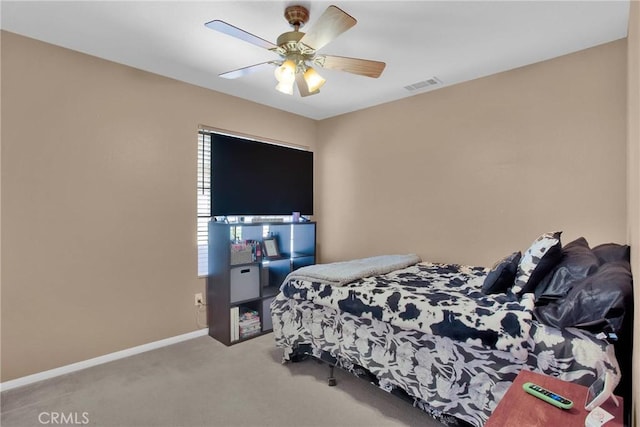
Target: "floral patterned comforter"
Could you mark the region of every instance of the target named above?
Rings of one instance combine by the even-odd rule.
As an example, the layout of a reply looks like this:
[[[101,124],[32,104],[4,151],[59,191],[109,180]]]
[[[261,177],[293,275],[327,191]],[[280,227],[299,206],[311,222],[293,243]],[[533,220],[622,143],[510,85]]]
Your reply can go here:
[[[401,390],[413,399],[414,404],[442,421],[451,417],[462,424],[482,426],[521,369],[529,369],[587,385],[603,370],[609,370],[619,379],[619,370],[612,345],[586,332],[576,329],[559,330],[538,323],[525,316],[521,317],[521,340],[517,351],[508,346],[491,345],[479,338],[453,334],[439,329],[424,330],[405,323],[389,321],[382,310],[379,315],[367,310],[352,312],[339,303],[326,304],[329,290],[313,283],[285,283],[271,306],[274,336],[277,346],[284,349],[284,359],[288,360],[301,352],[317,356],[330,354],[339,366],[352,370],[353,366],[363,367],[375,377],[380,387],[388,391]],[[465,314],[460,312],[464,304],[454,304],[441,283],[448,282],[456,295],[463,294],[470,299],[480,288],[487,270],[477,267],[423,263],[387,275],[367,279],[342,287],[362,302],[386,301],[396,292],[402,293],[397,306],[405,307],[412,302],[402,301],[403,292],[431,289],[436,295],[426,296],[426,292],[420,292],[429,303],[448,311],[454,305],[464,325],[488,325],[484,320],[478,320],[477,308]],[[510,306],[518,301],[505,299],[498,303]],[[338,289],[333,287],[330,296]],[[519,310],[526,313],[528,307]]]
[[[359,316],[383,321],[403,329],[411,329],[439,336],[444,336],[473,345],[479,345],[494,349],[508,351],[521,361],[527,358],[526,342],[533,316],[533,294],[527,294],[519,301],[514,294],[485,295],[480,290],[487,272],[486,268],[446,264],[420,263],[383,275],[365,278],[345,286],[338,287],[316,281],[292,280],[284,283],[281,288],[284,295],[290,298],[308,300],[315,303]]]

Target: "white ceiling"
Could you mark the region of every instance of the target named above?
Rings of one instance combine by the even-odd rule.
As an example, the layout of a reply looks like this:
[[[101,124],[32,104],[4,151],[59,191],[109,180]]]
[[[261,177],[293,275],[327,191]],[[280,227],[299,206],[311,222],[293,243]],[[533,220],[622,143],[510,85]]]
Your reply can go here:
[[[548,59],[626,37],[630,1],[332,1],[66,1],[2,1],[0,13],[2,29],[256,102],[315,119],[321,119],[357,110]],[[301,3],[310,9],[310,20],[301,31],[312,27],[315,21],[330,4],[334,4],[359,20],[355,26],[321,49],[319,53],[385,61],[387,65],[381,77],[376,79],[318,68],[327,81],[319,94],[306,97],[284,95],[274,90],[276,82],[272,70],[266,69],[235,80],[221,79],[216,74],[277,58],[274,53],[204,27],[205,22],[220,19],[274,43],[278,35],[292,29],[283,17],[285,6]],[[441,85],[411,92],[403,87],[435,77],[442,81]]]

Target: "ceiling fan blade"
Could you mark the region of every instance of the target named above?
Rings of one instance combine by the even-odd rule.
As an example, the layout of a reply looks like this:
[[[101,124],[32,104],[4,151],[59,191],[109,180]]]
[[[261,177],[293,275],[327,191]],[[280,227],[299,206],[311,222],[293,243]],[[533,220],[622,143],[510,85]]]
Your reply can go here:
[[[378,78],[383,71],[386,65],[384,62],[355,58],[326,55],[319,55],[314,58],[313,62],[324,68],[338,70],[374,78]]]
[[[275,63],[272,61],[267,61],[269,62],[264,62],[241,68],[220,74],[219,73],[219,77],[230,79],[234,79],[242,77],[252,73],[261,69],[268,65],[272,65]]]
[[[205,23],[205,26],[209,28],[239,39],[269,50],[277,48],[275,44],[247,32],[223,21],[219,20],[215,20]]]
[[[302,74],[298,73],[297,75],[296,73],[296,83],[301,97],[305,97],[307,96],[316,94],[320,92],[319,89],[313,92],[310,92]]]
[[[357,23],[356,19],[351,16],[336,6],[330,5],[315,23],[311,29],[303,36],[300,42],[313,49],[318,50],[330,42],[344,32],[352,27]]]

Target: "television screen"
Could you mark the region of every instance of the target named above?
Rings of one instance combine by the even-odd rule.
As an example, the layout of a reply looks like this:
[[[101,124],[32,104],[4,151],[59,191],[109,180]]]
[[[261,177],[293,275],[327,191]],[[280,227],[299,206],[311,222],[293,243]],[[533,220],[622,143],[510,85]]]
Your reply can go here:
[[[299,212],[303,215],[313,215],[313,152],[212,133],[211,140],[211,216],[244,215],[290,215],[294,212]]]

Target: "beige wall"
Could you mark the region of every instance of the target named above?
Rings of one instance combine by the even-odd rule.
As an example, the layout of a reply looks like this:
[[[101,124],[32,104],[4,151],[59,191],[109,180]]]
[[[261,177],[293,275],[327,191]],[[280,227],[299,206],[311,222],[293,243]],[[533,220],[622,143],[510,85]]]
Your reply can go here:
[[[195,235],[197,128],[201,124],[313,147],[316,125],[314,121],[162,77],[8,33],[2,33],[2,57],[2,382],[27,375],[198,329],[194,315],[194,293],[204,291],[204,281],[197,279]]]
[[[564,243],[584,235],[592,245],[610,241],[626,242],[626,41],[622,40],[563,57],[322,121],[318,126],[319,238],[323,262],[384,253],[416,252],[427,260],[489,265],[514,250],[524,250],[540,233],[562,229]]]
[[[640,273],[640,1],[631,1],[628,40],[628,164],[628,186],[627,190],[628,210],[628,240],[632,248],[632,270],[635,277],[636,289],[634,301],[636,314],[634,319],[633,382],[633,402],[636,425],[638,417],[638,395],[640,388],[640,294],[638,290],[638,285]]]

